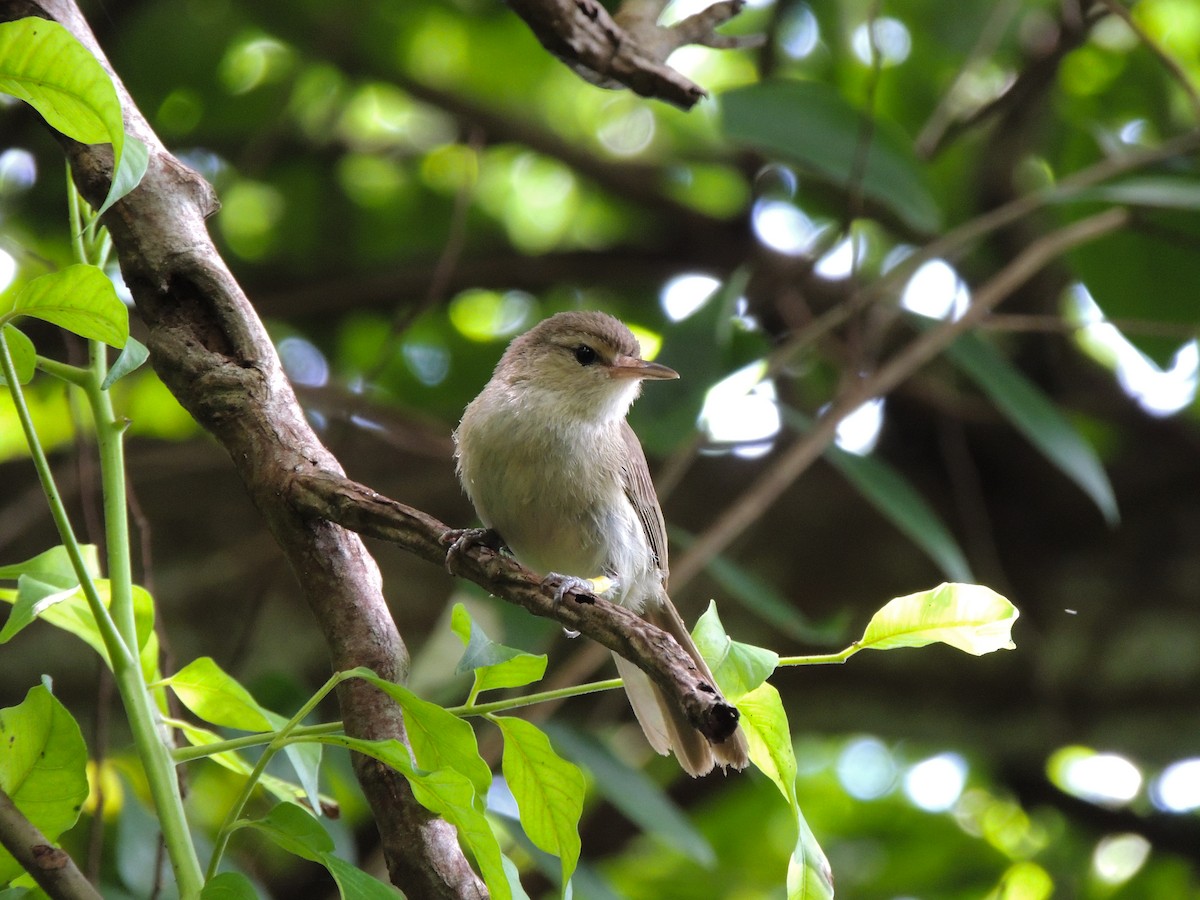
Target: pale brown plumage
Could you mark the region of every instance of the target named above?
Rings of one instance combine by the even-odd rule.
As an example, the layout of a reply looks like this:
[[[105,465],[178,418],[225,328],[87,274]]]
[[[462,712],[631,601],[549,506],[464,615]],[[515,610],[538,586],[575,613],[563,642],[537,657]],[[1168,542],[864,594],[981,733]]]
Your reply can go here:
[[[483,391],[468,407],[455,434],[459,476],[484,525],[497,531],[519,561],[542,574],[556,573],[585,579],[605,575],[617,580],[616,599],[671,635],[694,660],[701,675],[712,684],[712,676],[667,593],[668,558],[665,525],[641,444],[624,418],[645,379],[678,378],[671,369],[641,360],[638,341],[621,321],[599,312],[567,312],[549,318],[512,342]],[[745,738],[740,729],[724,742],[712,745],[632,662],[615,657],[637,719],[657,753],[674,751],[688,774],[703,775],[717,765],[744,768],[748,761]]]

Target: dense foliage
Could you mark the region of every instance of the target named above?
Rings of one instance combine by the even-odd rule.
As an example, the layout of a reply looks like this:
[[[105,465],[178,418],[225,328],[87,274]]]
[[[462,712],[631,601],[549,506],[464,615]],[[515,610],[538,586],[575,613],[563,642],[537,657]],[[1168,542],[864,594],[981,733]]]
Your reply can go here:
[[[844,667],[780,669],[772,679],[789,713],[798,769],[795,794],[845,897],[1184,897],[1200,890],[1197,564],[1196,379],[1200,15],[1188,0],[963,3],[753,2],[724,30],[768,36],[761,49],[682,48],[670,61],[713,95],[689,111],[584,82],[544,49],[502,4],[399,0],[348,11],[334,4],[168,0],[84,8],[121,79],[170,149],[213,182],[223,207],[210,224],[226,258],[267,323],[309,417],[355,479],[457,526],[471,523],[450,462],[449,432],[512,336],[557,309],[594,306],[621,316],[682,380],[639,400],[632,419],[653,461],[673,543],[673,596],[691,622],[716,598],[725,631],[784,656],[831,653],[855,640],[885,601],[951,580],[989,584],[1021,608],[1013,652],[976,658],[943,647],[857,656]],[[112,386],[113,404],[130,421],[128,460],[140,582],[151,590],[175,661],[212,657],[285,722],[330,675],[319,637],[295,605],[293,580],[220,454],[145,366]],[[760,772],[686,783],[673,760],[652,759],[615,694],[598,694],[534,712],[557,750],[587,773],[576,897],[782,897],[797,820]],[[44,672],[80,723],[104,798],[63,841],[115,896],[151,893],[155,829],[98,661],[40,622],[4,645],[0,706],[16,708]],[[472,630],[549,660],[547,687],[589,680],[606,656],[392,548],[376,545],[394,615],[414,655],[411,689],[451,707],[471,690],[456,666]],[[0,270],[6,310],[36,278],[78,262],[57,143],[26,105],[0,106]],[[342,807],[330,844],[306,843],[311,868],[243,831],[230,844],[231,861],[277,896],[317,896],[343,859],[374,871],[375,834],[344,757],[327,762],[321,789]],[[35,422],[85,537],[102,540],[86,418],[59,380],[38,376],[25,389]],[[0,564],[29,558],[56,543],[7,394],[0,397]],[[203,762],[188,767],[188,811],[200,829],[216,834],[241,775]],[[532,897],[552,892],[560,864],[539,853],[493,795],[492,815]],[[80,365],[83,344],[40,325],[28,330],[41,353]],[[483,756],[501,770],[496,729],[479,726]]]

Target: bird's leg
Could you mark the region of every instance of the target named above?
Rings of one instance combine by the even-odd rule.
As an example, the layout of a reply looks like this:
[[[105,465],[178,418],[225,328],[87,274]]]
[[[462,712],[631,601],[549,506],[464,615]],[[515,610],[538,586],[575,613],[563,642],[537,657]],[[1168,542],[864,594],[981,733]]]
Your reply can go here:
[[[478,545],[486,547],[497,553],[505,546],[502,538],[498,532],[490,528],[470,528],[466,529],[450,529],[443,533],[439,539],[441,544],[448,546],[445,563],[447,571],[454,575],[458,557],[472,546]]]
[[[604,575],[589,579],[552,572],[543,577],[542,584],[554,588],[554,602],[561,602],[568,592],[593,597],[600,597],[616,590],[619,585],[617,580]]]

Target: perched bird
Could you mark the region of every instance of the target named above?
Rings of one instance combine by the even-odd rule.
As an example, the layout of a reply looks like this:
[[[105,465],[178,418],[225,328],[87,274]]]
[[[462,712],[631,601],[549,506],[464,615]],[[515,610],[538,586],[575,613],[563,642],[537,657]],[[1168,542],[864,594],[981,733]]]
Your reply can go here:
[[[667,593],[668,564],[665,525],[641,445],[625,418],[644,381],[678,378],[675,370],[642,359],[637,339],[621,321],[603,313],[578,311],[555,314],[512,341],[482,392],[467,407],[455,435],[457,467],[461,482],[484,526],[495,531],[520,563],[542,574],[590,580],[604,575],[616,583],[609,596],[669,633],[694,660],[703,678],[716,683]],[[748,761],[746,740],[740,728],[725,741],[712,745],[635,665],[613,654],[632,706],[650,744],[661,755],[673,750],[685,770],[695,777],[718,765],[743,769]]]

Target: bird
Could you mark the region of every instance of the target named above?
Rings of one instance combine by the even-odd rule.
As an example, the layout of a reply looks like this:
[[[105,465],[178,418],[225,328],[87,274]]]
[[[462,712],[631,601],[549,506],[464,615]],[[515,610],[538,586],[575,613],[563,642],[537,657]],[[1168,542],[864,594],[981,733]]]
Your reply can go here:
[[[669,633],[692,658],[701,677],[715,685],[712,674],[668,594],[668,552],[665,524],[642,446],[625,418],[645,381],[678,379],[676,371],[642,358],[640,346],[630,329],[618,319],[600,311],[567,311],[552,315],[512,341],[480,394],[467,406],[454,436],[458,478],[480,519],[521,564],[548,578],[579,580],[610,579],[609,597]],[[724,741],[712,744],[634,663],[613,654],[631,706],[652,748],[662,756],[673,751],[684,770],[694,777],[706,774],[718,766],[741,770],[749,763],[746,739],[740,726]]]

